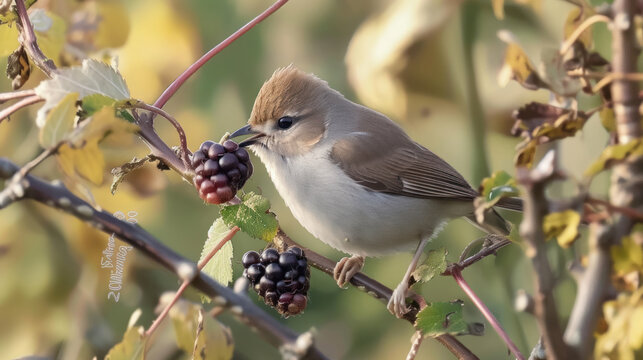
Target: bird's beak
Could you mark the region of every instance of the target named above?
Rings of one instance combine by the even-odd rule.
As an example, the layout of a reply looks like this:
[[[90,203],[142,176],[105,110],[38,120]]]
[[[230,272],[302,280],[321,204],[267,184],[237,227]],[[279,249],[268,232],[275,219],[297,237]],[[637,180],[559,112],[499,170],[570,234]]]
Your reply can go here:
[[[233,138],[246,135],[255,134],[238,144],[241,147],[245,147],[256,143],[258,139],[265,136],[263,133],[253,130],[250,125],[247,125],[233,132],[228,138]]]

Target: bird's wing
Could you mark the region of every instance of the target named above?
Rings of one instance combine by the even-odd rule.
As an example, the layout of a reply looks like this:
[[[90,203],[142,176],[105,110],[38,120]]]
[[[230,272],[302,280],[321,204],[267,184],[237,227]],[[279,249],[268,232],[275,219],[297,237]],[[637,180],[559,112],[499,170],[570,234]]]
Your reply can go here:
[[[378,132],[383,131],[375,137],[372,132],[356,132],[337,142],[333,147],[330,154],[332,160],[352,179],[373,191],[422,198],[436,198],[460,200],[473,200],[478,194],[456,170],[443,160],[432,152],[411,140],[399,127],[392,123],[384,126]]]

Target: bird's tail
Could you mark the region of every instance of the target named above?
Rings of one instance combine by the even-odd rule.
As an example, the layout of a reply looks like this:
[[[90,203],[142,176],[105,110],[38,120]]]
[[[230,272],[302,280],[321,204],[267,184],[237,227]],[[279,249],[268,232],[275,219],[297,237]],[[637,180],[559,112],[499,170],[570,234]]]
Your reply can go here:
[[[501,198],[497,204],[494,206],[504,209],[521,212],[523,211],[523,204],[522,199],[514,197],[507,197],[505,198]]]

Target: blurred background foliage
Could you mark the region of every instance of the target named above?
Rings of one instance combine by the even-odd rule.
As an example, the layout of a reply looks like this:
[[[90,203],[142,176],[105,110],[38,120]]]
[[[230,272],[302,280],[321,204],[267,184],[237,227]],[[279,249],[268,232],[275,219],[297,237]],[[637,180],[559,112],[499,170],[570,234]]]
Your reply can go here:
[[[563,37],[563,26],[574,5],[558,0],[506,1],[503,21],[495,17],[490,1],[421,0],[373,1],[293,0],[227,49],[198,72],[165,107],[185,127],[190,149],[244,125],[258,90],[275,69],[292,63],[323,78],[349,98],[385,113],[401,124],[414,139],[443,157],[476,186],[488,170],[504,170],[514,174],[513,157],[517,139],[510,136],[511,112],[528,101],[549,102],[548,91],[529,92],[513,81],[502,89],[496,79],[503,64],[505,44],[495,35],[503,28],[512,31],[531,58],[537,58],[543,47],[558,47]],[[0,360],[35,354],[63,359],[102,358],[110,347],[122,337],[131,313],[137,308],[144,310],[139,324],[150,325],[160,295],[179,286],[173,275],[134,252],[129,253],[119,302],[107,299],[109,270],[100,268],[100,257],[109,237],[70,217],[31,202],[20,202],[0,212]],[[169,83],[203,53],[271,4],[268,0],[101,1],[41,0],[30,10],[41,9],[52,24],[36,32],[46,54],[60,66],[71,65],[88,56],[106,59],[116,56],[133,97],[152,103]],[[217,206],[205,206],[191,186],[172,173],[145,168],[134,173],[115,195],[109,194],[110,175],[99,188],[65,177],[54,160],[49,160],[33,172],[48,179],[62,178],[75,191],[108,211],[135,212],[138,223],[182,255],[197,260],[207,231],[218,212]],[[394,319],[379,302],[354,289],[340,290],[329,276],[312,271],[309,305],[304,315],[280,320],[299,332],[315,327],[320,348],[333,359],[401,359],[408,350],[413,329],[407,322]],[[514,313],[512,302],[517,289],[531,289],[530,265],[526,263],[519,243],[465,271],[464,276],[499,319],[525,354],[539,339],[535,321],[530,315]],[[0,154],[22,165],[39,153],[35,120],[36,106],[0,123]],[[609,140],[595,116],[576,137],[560,143],[561,165],[573,176],[579,177]],[[343,256],[316,240],[295,221],[255,157],[255,174],[245,189],[260,192],[270,198],[281,225],[293,239],[335,260]],[[233,330],[236,359],[278,359],[280,353],[225,313],[219,317]],[[583,243],[578,241],[570,250],[550,252],[559,278],[557,293],[560,314],[567,316],[574,300],[575,286],[564,267]],[[391,287],[397,283],[410,259],[410,253],[368,260],[364,272]],[[467,243],[482,235],[464,220],[456,220],[431,245],[446,247],[453,262]],[[109,139],[101,144],[109,168],[148,152],[134,136]],[[483,337],[464,336],[461,340],[482,359],[509,359],[506,348],[490,327]],[[466,298],[451,278],[437,278],[419,289],[431,302]],[[181,358],[168,325],[155,334],[149,359]],[[261,249],[265,244],[239,233],[233,240],[235,277],[241,274],[240,254],[250,249]],[[0,66],[4,68],[17,31],[4,25],[0,31]],[[417,358],[450,359],[451,355],[436,342],[426,340]],[[594,27],[595,49],[609,60],[609,33],[603,24]],[[178,144],[175,131],[161,121],[159,132],[169,144]],[[606,194],[608,176],[602,174],[591,183],[597,195]],[[569,195],[575,188],[570,182],[554,186],[551,196]],[[483,322],[483,317],[465,300],[465,320]],[[24,88],[33,88],[45,76],[36,69]],[[593,107],[597,102],[581,96],[579,108]],[[0,91],[11,91],[10,80],[1,80]],[[198,302],[198,293],[190,292],[187,297]],[[477,120],[483,121],[484,130],[476,131]],[[488,169],[481,163],[487,154]]]

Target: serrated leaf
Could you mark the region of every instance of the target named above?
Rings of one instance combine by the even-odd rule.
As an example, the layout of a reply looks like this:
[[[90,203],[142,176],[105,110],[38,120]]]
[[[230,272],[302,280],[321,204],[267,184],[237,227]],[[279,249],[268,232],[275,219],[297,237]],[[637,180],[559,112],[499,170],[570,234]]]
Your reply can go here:
[[[105,63],[96,60],[91,59],[83,61],[82,66],[78,66],[60,69],[54,75],[52,79],[41,82],[35,89],[37,95],[45,99],[45,103],[39,110],[37,116],[37,122],[38,126],[43,127],[46,116],[46,113],[57,104],[70,92],[77,92],[81,100],[88,95],[99,94],[118,100],[125,100],[130,98],[129,91],[124,80],[118,71]]]
[[[442,273],[446,270],[447,264],[446,256],[448,251],[444,248],[429,251],[428,256],[424,263],[417,267],[415,271],[412,273],[412,277],[418,282],[426,282],[430,281],[434,277]]]
[[[78,95],[77,93],[68,93],[47,115],[46,121],[40,132],[40,143],[43,148],[50,148],[66,138],[73,130],[76,113],[76,103]]]
[[[578,230],[580,223],[581,217],[579,213],[573,210],[564,210],[566,211],[551,213],[546,215],[543,221],[543,229],[547,240],[556,238],[561,247],[566,248],[570,246],[579,235]]]
[[[180,298],[177,303],[172,308],[169,313],[174,329],[177,346],[195,359],[222,360],[227,360],[232,358],[234,349],[234,344],[230,330],[215,319],[205,314],[203,309],[200,305],[194,304]]]
[[[616,163],[632,157],[643,156],[643,142],[641,138],[623,144],[611,145],[605,148],[598,160],[591,165],[585,172],[584,175],[590,177],[595,175]]]
[[[463,304],[460,300],[455,302],[435,302],[428,305],[418,313],[415,325],[416,328],[422,332],[423,336],[435,337],[444,334],[460,334],[468,332],[468,324],[464,321],[462,312]]]
[[[232,263],[233,251],[233,247],[231,241],[227,241],[221,248],[209,261],[202,270],[206,274],[210,276],[220,283],[226,286],[232,281],[233,273]],[[225,223],[222,218],[217,218],[208,231],[208,237],[204,244],[199,262],[201,262],[220,241],[230,232],[230,228]]]
[[[146,339],[144,335],[144,330],[143,326],[135,326],[127,329],[121,342],[112,347],[106,356],[104,360],[144,360],[145,348]]]
[[[226,224],[231,227],[236,225],[243,231],[252,237],[268,241],[272,241],[278,230],[278,223],[275,217],[271,213],[267,212],[270,208],[270,203],[268,199],[260,195],[249,193],[243,197],[243,203],[236,205],[232,205],[226,206],[221,209],[221,215]]]

